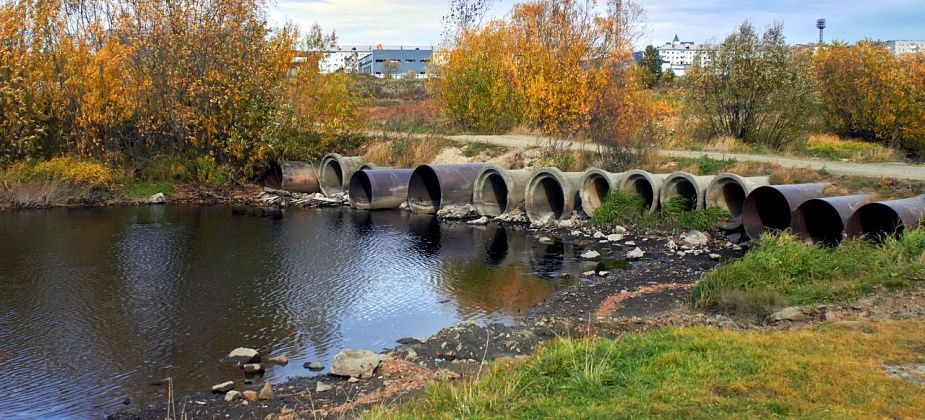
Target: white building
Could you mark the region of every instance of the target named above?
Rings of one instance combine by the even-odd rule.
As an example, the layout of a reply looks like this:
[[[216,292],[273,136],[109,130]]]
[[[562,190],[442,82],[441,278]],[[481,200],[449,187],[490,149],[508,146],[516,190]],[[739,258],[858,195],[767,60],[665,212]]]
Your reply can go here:
[[[895,55],[911,54],[920,53],[925,53],[925,40],[890,40],[885,42],[888,49]]]
[[[676,34],[672,41],[658,47],[657,48],[663,63],[662,68],[663,72],[671,69],[677,76],[682,76],[688,67],[693,64],[695,59],[697,59],[701,49],[701,45],[698,45],[693,42],[681,42]]]

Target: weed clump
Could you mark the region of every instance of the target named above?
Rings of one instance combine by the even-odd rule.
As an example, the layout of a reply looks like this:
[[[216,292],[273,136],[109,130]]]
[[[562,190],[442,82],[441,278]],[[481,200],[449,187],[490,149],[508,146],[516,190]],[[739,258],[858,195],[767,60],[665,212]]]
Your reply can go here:
[[[591,216],[592,223],[599,226],[618,225],[635,225],[645,228],[656,228],[672,230],[683,229],[693,229],[707,231],[714,229],[718,223],[730,217],[729,212],[718,207],[711,207],[700,211],[690,210],[691,206],[689,200],[680,196],[673,197],[663,203],[660,211],[653,213],[648,213],[644,199],[638,194],[625,191],[612,191],[601,205]]]

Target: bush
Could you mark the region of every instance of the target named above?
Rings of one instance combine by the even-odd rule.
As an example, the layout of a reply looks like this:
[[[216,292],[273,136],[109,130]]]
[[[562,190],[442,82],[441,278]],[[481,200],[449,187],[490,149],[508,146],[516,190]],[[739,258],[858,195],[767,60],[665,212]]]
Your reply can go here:
[[[707,231],[715,229],[718,223],[730,217],[728,212],[718,207],[712,207],[702,210],[689,210],[690,204],[686,198],[678,196],[674,197],[663,203],[661,210],[655,213],[648,213],[644,200],[636,193],[621,191],[612,191],[601,205],[591,216],[592,223],[600,226],[621,225],[636,225],[646,228],[658,228],[671,230],[688,229]]]
[[[215,159],[208,157],[199,157],[194,160],[194,166],[197,179],[199,183],[216,186],[225,184],[228,180],[228,169],[225,167],[216,163]]]
[[[26,162],[21,162],[11,165],[4,173],[3,180],[7,182],[17,182],[22,183],[42,181],[55,181],[79,184],[87,186],[104,188],[110,186],[117,177],[111,168],[103,164],[75,157],[66,156],[64,157],[57,157],[47,161],[42,161],[31,165]]]

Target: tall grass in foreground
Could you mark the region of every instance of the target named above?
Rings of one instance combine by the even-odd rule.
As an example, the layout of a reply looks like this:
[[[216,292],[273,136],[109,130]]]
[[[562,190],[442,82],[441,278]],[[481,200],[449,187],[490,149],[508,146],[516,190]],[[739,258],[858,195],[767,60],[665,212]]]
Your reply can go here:
[[[918,385],[891,378],[882,372],[883,363],[921,362],[920,350],[925,344],[925,322],[886,322],[873,324],[845,325],[825,324],[813,330],[793,332],[733,332],[704,327],[658,330],[650,333],[628,334],[616,340],[557,340],[525,362],[502,364],[480,379],[455,385],[443,383],[432,385],[423,395],[402,406],[375,408],[366,418],[716,418],[810,417],[819,418],[919,417],[925,408],[925,396]]]
[[[850,240],[834,248],[807,245],[790,234],[771,234],[763,236],[759,243],[740,260],[728,263],[706,274],[703,279],[693,290],[692,301],[696,308],[762,316],[783,305],[804,305],[846,300],[869,294],[879,287],[899,288],[920,280],[925,276],[925,261],[922,256],[925,249],[925,229],[914,229],[906,232],[901,239],[889,239],[879,246],[864,240]]]
[[[623,191],[612,191],[591,217],[591,221],[598,226],[627,225],[634,225],[646,228],[657,228],[669,230],[686,229],[693,229],[707,231],[714,229],[718,223],[730,217],[728,212],[718,207],[712,207],[702,210],[689,210],[690,204],[686,198],[679,196],[674,197],[661,204],[662,208],[654,213],[649,213],[642,197],[635,193]]]

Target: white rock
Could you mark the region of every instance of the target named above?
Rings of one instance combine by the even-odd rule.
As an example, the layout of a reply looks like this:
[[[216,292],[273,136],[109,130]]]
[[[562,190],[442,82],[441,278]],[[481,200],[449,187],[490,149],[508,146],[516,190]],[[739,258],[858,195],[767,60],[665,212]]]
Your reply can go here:
[[[316,388],[315,392],[324,392],[333,389],[333,386],[319,381],[319,382],[316,383]]]
[[[625,227],[617,225],[618,226],[615,226],[611,229],[616,233],[623,234],[627,233],[627,229]]]
[[[712,260],[718,260],[722,257],[721,256],[720,254],[711,253],[710,255],[709,253],[709,258]]]
[[[554,241],[552,238],[546,237],[540,237],[538,240],[539,243],[548,245],[554,243]]]
[[[683,251],[678,251],[677,250],[676,255],[681,256],[682,256],[682,257],[686,255],[687,254]]]
[[[232,381],[229,381],[215,385],[211,388],[212,392],[216,392],[220,393],[223,392],[227,392],[233,389],[234,387],[234,382]]]
[[[558,227],[563,228],[572,228],[577,224],[575,220],[573,219],[565,219],[567,220],[563,220],[558,223]]]
[[[603,232],[599,231],[595,231],[593,235],[593,238],[598,239],[605,238],[606,236]]]
[[[359,381],[360,380],[356,377],[351,377],[346,381],[349,383],[355,383]]]
[[[626,241],[624,244],[627,246],[636,246],[636,243],[633,241]]]
[[[609,276],[610,272],[608,271],[600,271],[596,274],[601,277],[605,277]]]
[[[588,277],[593,276],[597,273],[594,271],[585,271],[587,272],[583,272],[582,275]]]
[[[249,363],[258,359],[259,357],[259,352],[254,349],[242,347],[239,347],[230,352],[225,358],[225,362],[236,363]]]
[[[244,364],[243,367],[245,373],[252,374],[258,373],[263,371],[264,369],[262,365],[258,363],[251,363],[247,364]]]
[[[371,377],[381,361],[381,356],[368,350],[345,349],[337,354],[333,359],[330,374],[338,376],[366,378]]]
[[[684,235],[683,239],[686,244],[693,247],[700,247],[704,246],[708,244],[710,239],[708,235],[702,232],[695,230],[691,230]]]
[[[231,390],[226,393],[223,400],[229,402],[242,398],[242,393],[238,391],[232,390]]]
[[[596,251],[592,250],[589,250],[582,253],[580,257],[583,259],[591,260],[592,259],[596,259],[600,257],[600,253]]]
[[[569,233],[573,236],[581,236],[583,233],[579,230],[573,230]]]
[[[624,236],[623,234],[611,234],[606,236],[607,241],[616,242],[623,240]]]
[[[489,218],[485,216],[480,217],[480,218],[468,221],[467,223],[471,225],[484,225],[488,223],[489,222]]]
[[[165,194],[159,192],[147,198],[147,202],[150,204],[165,204],[167,201]]]
[[[666,243],[666,246],[668,249],[673,251],[673,250],[677,249],[678,246],[677,245],[673,240],[669,239]]]
[[[636,248],[630,251],[626,254],[626,258],[631,260],[635,260],[643,258],[645,254],[644,250],[643,252],[639,247],[636,247]]]
[[[772,322],[789,321],[798,321],[804,319],[805,315],[799,307],[788,307],[772,314],[767,319]]]

